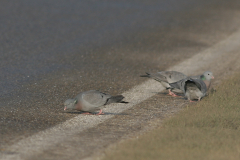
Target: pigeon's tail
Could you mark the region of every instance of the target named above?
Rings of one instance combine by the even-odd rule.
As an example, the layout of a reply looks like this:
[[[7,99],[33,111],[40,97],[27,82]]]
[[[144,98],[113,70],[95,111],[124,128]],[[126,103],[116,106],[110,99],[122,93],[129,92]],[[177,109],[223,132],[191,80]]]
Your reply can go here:
[[[149,77],[147,78],[151,77],[150,73],[147,73],[146,71],[146,75],[140,75],[140,77]]]
[[[116,95],[118,96],[113,96],[109,98],[106,104],[115,103],[129,103],[121,100],[125,98],[125,97],[121,95]]]

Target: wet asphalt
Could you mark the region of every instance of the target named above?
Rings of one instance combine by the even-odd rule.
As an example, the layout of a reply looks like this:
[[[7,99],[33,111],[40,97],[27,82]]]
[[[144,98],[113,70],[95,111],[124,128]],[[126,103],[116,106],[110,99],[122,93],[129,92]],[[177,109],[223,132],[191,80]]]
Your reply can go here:
[[[0,73],[0,150],[4,150],[7,145],[11,145],[21,139],[65,121],[77,115],[73,113],[67,113],[63,111],[63,102],[68,98],[74,97],[78,92],[94,89],[113,94],[119,94],[146,80],[138,76],[148,71],[153,72],[165,70],[172,65],[176,64],[211,46],[240,28],[239,14],[240,8],[240,1],[236,0],[225,1],[221,0],[166,0],[158,1],[154,0],[128,1],[96,1],[92,0],[80,1],[74,0],[66,1],[48,0],[34,1],[26,0],[16,1],[0,1],[0,8]]]

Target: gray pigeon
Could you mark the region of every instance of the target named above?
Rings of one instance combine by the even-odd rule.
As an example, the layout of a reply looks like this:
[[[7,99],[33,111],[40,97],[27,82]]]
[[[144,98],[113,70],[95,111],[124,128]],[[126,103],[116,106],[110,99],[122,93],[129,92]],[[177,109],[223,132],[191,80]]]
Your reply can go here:
[[[73,99],[69,99],[64,102],[64,110],[71,109],[73,109],[85,112],[84,114],[92,114],[92,112],[93,112],[100,109],[99,113],[95,115],[105,114],[103,112],[102,114],[102,109],[104,106],[105,105],[112,103],[129,103],[121,100],[125,97],[121,95],[113,96],[94,90],[89,90],[91,91],[82,92],[79,94]]]
[[[177,88],[183,91],[185,96],[191,102],[193,101],[191,100],[197,99],[198,101],[202,100],[200,99],[205,96],[207,92],[207,87],[205,83],[202,79],[194,79],[189,77],[174,83],[170,83],[170,86],[174,88]]]
[[[174,71],[160,71],[162,72],[152,73],[146,73],[146,75],[141,75],[141,77],[148,77],[160,82],[163,86],[164,87],[169,91],[169,95],[174,96],[178,96],[173,92],[179,93],[183,93],[183,91],[173,87],[168,84],[170,83],[174,83],[183,79],[187,78],[188,77],[184,74],[180,72]],[[208,71],[207,71],[202,74],[203,75],[194,76],[190,76],[190,78],[195,79],[202,79],[205,83],[207,87],[207,89],[209,88],[211,83],[211,79],[214,79],[212,72]]]
[[[162,72],[152,73],[147,73],[146,71],[146,75],[142,75],[139,77],[148,77],[153,79],[161,83],[163,87],[164,87],[169,91],[169,95],[173,96],[177,96],[174,92],[179,93],[183,93],[182,91],[176,88],[172,88],[169,84],[169,83],[173,83],[186,78],[188,77],[184,74],[180,72],[174,71],[160,71]]]

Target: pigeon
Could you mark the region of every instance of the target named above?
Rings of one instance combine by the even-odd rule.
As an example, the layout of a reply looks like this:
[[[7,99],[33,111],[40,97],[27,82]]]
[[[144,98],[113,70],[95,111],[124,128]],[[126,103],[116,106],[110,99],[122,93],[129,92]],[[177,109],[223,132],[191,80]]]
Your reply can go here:
[[[64,110],[71,109],[73,109],[85,112],[84,114],[92,114],[92,112],[93,112],[100,109],[99,113],[95,114],[98,115],[105,114],[102,112],[102,108],[106,105],[112,103],[129,103],[121,100],[123,100],[124,96],[120,95],[114,96],[108,95],[110,94],[103,93],[99,91],[93,90],[89,90],[91,91],[82,92],[77,95],[74,99],[67,99],[64,103]]]
[[[179,90],[178,88],[175,88],[169,85],[169,83],[174,83],[183,79],[187,78],[188,77],[184,74],[180,72],[174,71],[160,71],[162,72],[152,73],[147,73],[146,71],[146,75],[142,75],[139,77],[148,77],[160,82],[163,86],[164,87],[169,91],[169,95],[174,96],[174,97],[177,96],[175,93],[183,93],[183,90]],[[214,79],[212,72],[208,71],[207,71],[200,75],[194,76],[190,76],[190,78],[195,79],[202,79],[205,83],[207,87],[208,90],[211,84],[211,79]]]
[[[197,99],[199,102],[205,95],[206,97],[207,90],[208,90],[206,85],[204,81],[201,79],[196,78],[196,79],[188,77],[186,78],[174,83],[170,83],[169,85],[173,88],[176,88],[182,90],[186,98],[191,102],[194,102],[191,100]]]
[[[169,94],[170,95],[176,97],[174,96],[178,96],[173,92],[179,93],[183,93],[182,90],[180,90],[176,88],[171,87],[169,84],[169,83],[173,83],[186,78],[188,77],[184,74],[180,72],[174,71],[160,71],[162,72],[152,73],[147,73],[146,71],[146,75],[142,75],[139,77],[148,77],[153,79],[161,83],[163,87],[164,87],[168,90]]]

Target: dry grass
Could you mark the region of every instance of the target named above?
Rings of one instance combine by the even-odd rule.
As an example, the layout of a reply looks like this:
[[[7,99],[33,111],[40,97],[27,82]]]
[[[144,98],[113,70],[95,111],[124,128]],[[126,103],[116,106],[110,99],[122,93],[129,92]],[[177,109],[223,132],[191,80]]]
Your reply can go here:
[[[106,151],[106,156],[102,159],[107,160],[145,160],[149,159],[186,160],[188,159],[193,160],[219,160],[223,159],[232,160],[240,159],[240,73],[226,81],[222,82],[218,87],[216,92],[205,98],[199,103],[189,105],[182,111],[172,118],[165,121],[162,127],[133,140],[129,140],[119,144],[110,150]]]

